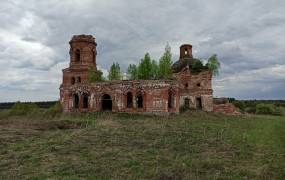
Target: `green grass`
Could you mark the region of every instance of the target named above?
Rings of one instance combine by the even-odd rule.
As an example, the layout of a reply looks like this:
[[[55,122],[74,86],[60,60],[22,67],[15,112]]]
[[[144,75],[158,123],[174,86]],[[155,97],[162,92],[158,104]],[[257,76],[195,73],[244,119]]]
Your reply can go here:
[[[0,114],[0,179],[129,179],[283,179],[285,175],[285,116],[249,116],[233,117],[201,112],[189,112],[179,115],[175,115],[167,117],[104,113],[76,114],[68,114],[49,116],[43,111],[33,115],[19,116],[13,116],[3,110]]]

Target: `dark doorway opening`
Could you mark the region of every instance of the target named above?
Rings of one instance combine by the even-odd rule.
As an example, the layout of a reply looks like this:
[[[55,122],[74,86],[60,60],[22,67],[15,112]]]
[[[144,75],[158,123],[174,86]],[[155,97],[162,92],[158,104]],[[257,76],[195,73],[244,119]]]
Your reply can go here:
[[[105,111],[111,111],[112,109],[112,100],[110,95],[106,94],[105,93],[102,97],[102,110]]]
[[[131,92],[128,92],[127,95],[127,108],[132,108],[133,106],[133,97]]]
[[[169,109],[173,108],[173,94],[169,89],[168,96],[168,107]]]
[[[185,98],[184,101],[184,107],[187,109],[191,108],[190,107],[190,102],[189,98]]]
[[[137,108],[143,108],[143,96],[140,94],[138,94],[136,100],[137,104]]]
[[[196,99],[196,108],[198,109],[202,109],[202,102],[201,97],[197,98]]]
[[[83,108],[86,109],[88,108],[89,96],[86,94],[84,94],[83,97]]]
[[[73,106],[76,110],[77,109],[79,108],[79,98],[78,94],[74,94],[73,99]]]

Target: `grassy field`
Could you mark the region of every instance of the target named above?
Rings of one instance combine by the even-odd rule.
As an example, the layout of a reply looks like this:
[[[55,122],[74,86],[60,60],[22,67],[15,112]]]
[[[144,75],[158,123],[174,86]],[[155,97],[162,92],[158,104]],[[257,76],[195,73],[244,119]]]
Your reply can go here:
[[[50,118],[46,113],[40,112],[34,115],[16,116],[9,115],[9,111],[0,111],[0,179],[135,179],[284,179],[285,175],[285,116],[250,116],[234,117],[198,112],[187,112],[183,114],[166,117],[131,115],[106,113],[57,115]]]

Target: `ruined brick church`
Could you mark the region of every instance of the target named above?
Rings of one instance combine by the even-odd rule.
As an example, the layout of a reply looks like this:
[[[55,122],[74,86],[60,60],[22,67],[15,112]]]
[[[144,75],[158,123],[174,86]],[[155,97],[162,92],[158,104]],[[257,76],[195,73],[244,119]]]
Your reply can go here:
[[[60,99],[64,112],[85,112],[106,111],[136,113],[149,113],[160,114],[179,113],[181,108],[198,109],[206,111],[213,111],[213,104],[212,75],[211,71],[205,69],[196,74],[191,71],[191,67],[193,59],[192,52],[192,46],[189,44],[185,44],[180,47],[180,56],[178,61],[174,63],[172,67],[173,77],[171,80],[132,80],[110,81],[91,83],[88,82],[88,69],[93,66],[96,71],[96,55],[97,55],[95,38],[90,35],[74,35],[70,42],[70,62],[69,67],[63,70],[63,81],[60,87]]]

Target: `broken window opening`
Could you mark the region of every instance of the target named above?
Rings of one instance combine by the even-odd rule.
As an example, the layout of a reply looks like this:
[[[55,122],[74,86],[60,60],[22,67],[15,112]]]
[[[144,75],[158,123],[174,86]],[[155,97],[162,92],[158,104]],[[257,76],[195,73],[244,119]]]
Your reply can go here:
[[[190,107],[190,99],[189,98],[185,98],[184,101],[184,107],[187,109],[191,108]]]
[[[173,94],[170,90],[168,93],[168,108],[170,109],[174,107],[173,104]]]
[[[128,92],[127,95],[127,108],[132,108],[133,106],[133,96],[131,92]]]
[[[197,97],[199,98],[196,98],[196,109],[200,109],[198,110],[202,109],[202,101],[201,97]]]
[[[80,61],[80,50],[78,48],[75,52],[75,61],[78,62]]]
[[[81,83],[81,77],[77,77],[77,83]]]
[[[96,51],[97,50],[93,49],[93,63],[95,63],[96,57]]]
[[[89,100],[89,96],[86,94],[84,94],[83,97],[83,107],[84,109],[88,109]]]
[[[137,104],[137,108],[143,108],[143,98],[142,94],[138,94],[136,100]]]
[[[73,97],[73,105],[74,109],[78,109],[79,107],[79,98],[78,94],[74,94]]]
[[[71,79],[71,83],[72,85],[75,84],[75,77],[72,77]]]

